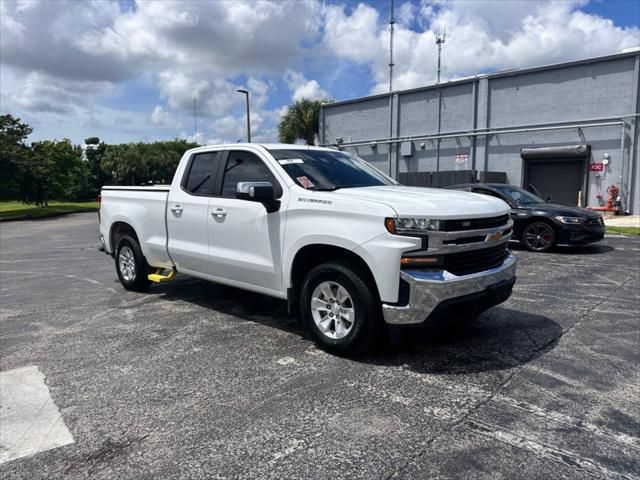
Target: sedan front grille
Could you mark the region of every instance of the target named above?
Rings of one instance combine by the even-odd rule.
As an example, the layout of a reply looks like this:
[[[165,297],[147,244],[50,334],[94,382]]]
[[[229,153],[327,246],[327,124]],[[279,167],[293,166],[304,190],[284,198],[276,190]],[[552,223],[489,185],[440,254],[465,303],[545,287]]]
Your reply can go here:
[[[596,226],[600,226],[604,225],[604,222],[602,217],[597,217],[595,218],[587,218],[584,223],[585,225]]]
[[[507,244],[506,242],[499,245],[486,248],[456,253],[447,254],[443,256],[443,268],[453,274],[458,276],[471,274],[495,268],[501,265],[508,256]]]

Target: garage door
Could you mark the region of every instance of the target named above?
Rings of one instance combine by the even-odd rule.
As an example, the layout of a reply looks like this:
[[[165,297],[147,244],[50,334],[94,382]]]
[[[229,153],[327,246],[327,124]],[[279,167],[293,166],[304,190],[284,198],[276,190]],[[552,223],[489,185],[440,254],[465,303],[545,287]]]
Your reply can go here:
[[[526,161],[525,188],[529,188],[529,185],[533,185],[540,193],[544,198],[551,197],[554,202],[573,205],[577,205],[579,191],[583,189],[584,171],[584,160],[530,160]]]
[[[586,144],[574,145],[550,147],[522,148],[521,157],[524,162],[524,178],[523,187],[536,193],[536,191],[544,198],[552,198],[554,202],[572,205],[578,205],[579,191],[583,192],[583,199],[587,198],[586,165],[590,157],[591,147]]]

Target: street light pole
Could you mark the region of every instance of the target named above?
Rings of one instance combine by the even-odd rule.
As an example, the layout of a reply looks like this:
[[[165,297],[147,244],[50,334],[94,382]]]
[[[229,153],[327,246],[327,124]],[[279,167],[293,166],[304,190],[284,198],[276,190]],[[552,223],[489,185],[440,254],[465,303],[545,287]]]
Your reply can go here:
[[[248,143],[251,143],[250,117],[249,97],[249,93],[247,90],[243,89],[236,89],[237,92],[245,94],[246,98],[246,111],[247,133],[247,139]]]

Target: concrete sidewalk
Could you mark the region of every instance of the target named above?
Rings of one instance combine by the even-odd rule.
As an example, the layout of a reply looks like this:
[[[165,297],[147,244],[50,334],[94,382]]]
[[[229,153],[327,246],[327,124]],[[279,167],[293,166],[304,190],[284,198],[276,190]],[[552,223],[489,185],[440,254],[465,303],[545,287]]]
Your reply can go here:
[[[626,227],[636,227],[640,228],[640,216],[636,215],[631,215],[627,216],[616,216],[604,217],[604,221],[606,226]]]

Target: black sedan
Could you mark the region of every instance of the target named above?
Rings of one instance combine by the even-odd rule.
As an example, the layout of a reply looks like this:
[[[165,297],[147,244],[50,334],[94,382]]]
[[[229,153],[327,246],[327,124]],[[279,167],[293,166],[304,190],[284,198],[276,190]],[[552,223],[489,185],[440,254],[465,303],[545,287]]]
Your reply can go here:
[[[556,244],[584,244],[599,241],[604,237],[605,229],[602,217],[599,213],[580,207],[553,203],[546,201],[519,187],[503,184],[462,184],[446,187],[450,189],[460,190],[489,195],[502,199],[511,206],[511,215],[514,222],[513,240],[519,240],[522,245],[529,250],[539,252],[545,252],[551,250]]]

